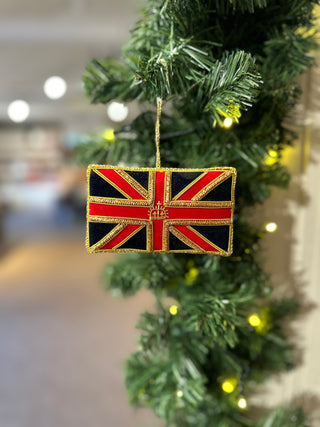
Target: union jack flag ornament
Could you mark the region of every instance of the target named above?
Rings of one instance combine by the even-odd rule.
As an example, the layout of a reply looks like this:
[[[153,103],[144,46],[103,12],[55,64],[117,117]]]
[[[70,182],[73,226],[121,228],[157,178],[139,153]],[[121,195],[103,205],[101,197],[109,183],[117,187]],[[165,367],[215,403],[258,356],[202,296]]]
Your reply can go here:
[[[221,167],[206,169],[133,168],[96,165],[90,165],[88,171],[87,237],[86,241],[89,252],[159,252],[208,253],[217,255],[228,256],[232,253],[233,218],[236,169],[229,167]]]

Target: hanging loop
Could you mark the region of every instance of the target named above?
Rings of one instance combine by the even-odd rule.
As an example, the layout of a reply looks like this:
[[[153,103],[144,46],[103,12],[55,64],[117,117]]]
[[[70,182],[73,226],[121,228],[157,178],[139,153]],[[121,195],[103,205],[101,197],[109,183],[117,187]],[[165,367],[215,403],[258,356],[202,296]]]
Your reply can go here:
[[[157,99],[157,116],[155,130],[155,134],[156,154],[156,168],[161,168],[160,146],[160,121],[162,106],[162,100],[159,96]]]

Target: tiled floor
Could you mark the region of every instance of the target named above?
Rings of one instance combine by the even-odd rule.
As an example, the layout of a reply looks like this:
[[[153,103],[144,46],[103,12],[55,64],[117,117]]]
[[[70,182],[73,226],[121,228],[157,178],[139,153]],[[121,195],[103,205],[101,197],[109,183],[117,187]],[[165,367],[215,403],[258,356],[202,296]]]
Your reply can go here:
[[[140,312],[152,305],[152,297],[145,292],[125,301],[115,300],[101,288],[100,276],[106,262],[106,256],[87,254],[81,239],[51,238],[31,242],[27,241],[12,248],[0,260],[0,427],[150,427],[164,425],[147,410],[135,411],[128,406],[124,384],[122,365],[125,358],[135,347],[135,326]]]

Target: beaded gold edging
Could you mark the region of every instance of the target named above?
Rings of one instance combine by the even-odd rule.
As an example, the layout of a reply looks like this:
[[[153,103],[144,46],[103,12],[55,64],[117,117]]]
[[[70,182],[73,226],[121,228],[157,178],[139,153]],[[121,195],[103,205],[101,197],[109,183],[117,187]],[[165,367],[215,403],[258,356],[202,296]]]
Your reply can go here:
[[[183,251],[190,253],[200,253],[205,251],[195,243],[185,236],[185,235],[175,228],[173,226],[169,225],[168,227],[168,231],[172,233],[174,235],[180,240],[191,248],[193,248],[194,249],[187,250],[187,249]],[[174,250],[174,252],[179,252],[182,250]]]
[[[113,249],[115,250],[119,248],[119,246],[121,246],[125,243],[141,230],[144,226],[142,226],[144,225],[140,226],[137,230],[132,233],[126,238],[123,240],[117,245],[115,245]],[[147,249],[147,242],[146,244],[146,251]]]
[[[198,225],[202,225],[206,226],[206,225],[210,226],[210,225],[214,226],[227,225],[232,225],[232,219],[227,218],[229,219],[209,219],[211,220],[205,219],[177,219],[167,220],[165,221],[171,225]]]
[[[229,227],[229,234],[228,247],[228,251],[226,251],[219,247],[209,240],[199,232],[189,225],[189,226],[186,227],[189,229],[200,237],[210,245],[214,247],[220,254],[221,255],[227,256],[230,255],[230,248],[229,250],[230,244],[230,234],[231,236],[230,229],[230,224]]]
[[[111,249],[100,249],[105,245],[111,240],[128,225],[132,225],[134,223],[131,221],[121,220],[117,227],[116,227],[102,239],[93,246],[87,248],[90,253],[107,252],[137,252],[135,251],[144,252],[152,252],[152,225],[146,222],[142,223],[141,220],[137,225],[142,224],[139,228],[129,236],[113,248]],[[127,241],[134,235],[140,231],[144,227],[146,227],[147,234],[146,249],[138,249],[140,250],[132,249],[122,249],[118,247],[122,245]],[[90,221],[91,222],[101,222],[110,223],[111,221]],[[116,221],[112,221],[116,223],[118,221],[114,220]]]
[[[193,207],[198,209],[213,208],[232,208],[233,206],[233,202],[229,201],[203,201],[205,202],[200,201],[190,200],[191,201],[184,200],[182,201],[175,201],[167,202],[165,203],[165,207],[173,207],[177,208],[182,207],[180,208]]]
[[[150,196],[147,190],[139,184],[136,180],[126,173],[125,172],[125,171],[121,169],[117,169],[117,173],[124,179],[139,193],[144,197],[147,199],[151,197]]]
[[[129,199],[132,199],[127,193],[114,183],[105,176],[98,171],[99,170],[94,170],[94,172],[98,175],[104,180],[114,187],[122,194]]]
[[[90,222],[112,223],[123,223],[127,225],[132,224],[136,225],[140,225],[141,224],[146,225],[150,223],[149,220],[143,219],[131,218],[115,217],[95,216],[90,216],[89,221]]]
[[[196,172],[213,171],[222,170],[229,171],[236,175],[236,169],[232,167],[215,167],[206,169],[204,168],[201,169],[197,168],[167,168],[163,167],[159,168],[149,167],[124,167],[108,165],[91,164],[88,167],[87,171],[89,174],[92,169],[105,169],[122,170],[127,171],[125,170],[147,172],[151,171],[158,172]]]
[[[102,247],[105,245],[111,240],[119,233],[126,228],[126,225],[124,224],[118,224],[115,228],[110,231],[106,236],[97,242],[97,243],[90,247],[90,252],[96,252]],[[93,223],[93,221],[89,221],[92,223]]]
[[[206,171],[204,172],[196,178],[189,184],[180,191],[177,195],[172,198],[172,194],[168,194],[172,201],[174,201],[178,199],[180,197],[187,191],[197,182],[207,175],[208,171]],[[170,189],[172,189],[171,185],[172,179],[172,173],[168,174],[170,182]],[[171,193],[171,191],[169,192]]]
[[[133,199],[128,200],[126,199],[114,199],[105,197],[101,197],[91,196],[89,194],[90,202],[93,203],[103,204],[110,205],[133,206],[137,206],[137,202],[139,207],[149,207],[152,202],[152,200],[143,200],[137,199],[139,200]]]
[[[198,201],[198,202],[210,192],[210,191],[232,176],[232,173],[227,171],[223,173],[223,174],[216,178],[208,184],[194,196],[193,196],[192,200]]]
[[[136,219],[137,218],[128,218],[124,219],[115,217],[109,218],[98,216],[89,216],[87,223],[87,228],[86,245],[87,249],[90,253],[99,252],[111,252],[115,250],[113,249],[109,250],[105,249],[99,249],[105,245],[124,229],[125,229],[127,225],[141,225],[141,227],[133,233],[126,239],[122,241],[119,245],[123,244],[126,241],[139,231],[145,226],[147,227],[147,249],[142,251],[148,251],[148,248],[152,248],[152,240],[150,243],[150,233],[152,236],[152,231],[148,230],[150,227],[149,221]],[[92,246],[89,245],[89,223],[114,223],[119,225],[112,230],[108,234],[95,244]]]
[[[236,169],[231,167],[220,167],[210,168],[206,170],[193,168],[192,169],[174,168],[146,168],[124,167],[114,167],[110,165],[89,165],[87,172],[88,193],[89,195],[87,205],[87,224],[86,245],[89,252],[162,252],[197,253],[210,253],[214,255],[228,256],[232,254],[233,232],[234,197],[236,176]],[[155,189],[155,173],[149,173],[149,196],[147,200],[133,200],[123,191],[119,189],[128,199],[120,200],[90,196],[90,171],[98,169],[114,169],[136,189],[141,194],[141,189],[145,190],[141,185],[125,172],[125,170],[152,172],[166,172],[165,181],[165,193],[164,202],[165,206],[176,206],[176,202],[182,207],[215,207],[220,208],[222,207],[231,208],[231,219],[218,219],[167,220],[163,221],[163,251],[153,250],[153,244],[152,221],[126,218],[108,218],[89,215],[89,203],[91,202],[120,205],[120,204],[137,206],[137,201],[141,207],[149,206],[154,201]],[[130,235],[130,237],[142,229],[143,224],[147,227],[147,235],[146,250],[134,249],[98,249],[111,240],[110,234],[114,232],[118,227],[113,230],[106,236],[93,246],[89,247],[89,222],[103,222],[110,223],[117,222],[120,226],[124,227],[129,224],[141,224],[142,226],[134,233]],[[189,201],[185,201],[179,202],[171,199],[171,172],[205,172],[190,184],[190,188],[195,181],[202,178],[209,171],[214,171],[216,170],[225,170],[225,173],[210,183]],[[176,224],[187,224],[192,231],[200,235],[202,239],[207,240],[209,244],[216,248],[218,252],[205,251],[200,248],[192,250],[169,250],[169,232],[173,232],[168,228]],[[223,250],[208,240],[194,229],[192,229],[192,225],[230,225],[229,236],[228,251]],[[201,198],[205,196],[216,185],[230,177],[232,175],[231,201],[220,202],[210,201],[201,202]],[[178,238],[183,241],[179,236],[181,234],[176,228],[173,233]],[[189,239],[183,235],[184,243],[190,246]],[[109,182],[104,175],[98,174],[104,179]],[[125,239],[120,245],[130,238]],[[191,244],[197,246],[193,241]],[[188,189],[186,188],[181,194]],[[117,187],[113,182],[113,186]]]

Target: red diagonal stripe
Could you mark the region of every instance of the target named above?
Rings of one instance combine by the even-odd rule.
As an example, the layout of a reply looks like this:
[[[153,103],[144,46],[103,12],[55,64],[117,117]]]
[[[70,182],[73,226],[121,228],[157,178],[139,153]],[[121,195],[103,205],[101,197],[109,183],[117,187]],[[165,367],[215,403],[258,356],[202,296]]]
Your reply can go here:
[[[142,226],[138,225],[135,225],[129,224],[129,225],[117,235],[114,238],[101,248],[99,248],[103,250],[108,249],[112,249],[116,246],[122,242],[126,239],[140,227]]]
[[[193,185],[186,191],[177,199],[175,200],[190,200],[200,191],[208,184],[212,182],[215,178],[219,177],[220,175],[224,173],[224,171],[208,171],[207,174]]]
[[[186,226],[178,225],[174,225],[175,229],[176,228],[187,237],[203,249],[203,250],[213,252],[219,252],[219,250],[215,248],[215,247],[211,245],[205,240],[201,238],[201,237]]]
[[[149,212],[150,208],[146,207],[132,206],[126,206],[110,205],[95,203],[89,203],[89,215],[96,216],[115,217],[124,218],[145,219],[143,220],[149,219]]]
[[[114,170],[112,169],[97,169],[97,172],[98,171],[116,185],[133,199],[136,200],[145,200],[145,197],[142,195],[134,188],[121,176]]]
[[[231,208],[196,208],[192,207],[188,208],[184,207],[185,208],[175,207],[167,207],[168,215],[168,219],[231,219],[232,212]]]

